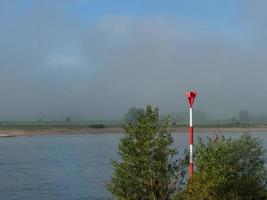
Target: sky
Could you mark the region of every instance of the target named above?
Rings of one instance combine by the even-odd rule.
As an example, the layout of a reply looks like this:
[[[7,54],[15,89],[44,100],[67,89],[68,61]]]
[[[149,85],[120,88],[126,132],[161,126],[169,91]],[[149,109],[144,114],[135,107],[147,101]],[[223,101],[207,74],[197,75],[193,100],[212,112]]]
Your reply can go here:
[[[39,118],[46,120],[59,120],[69,116],[77,120],[120,120],[130,107],[144,107],[148,104],[159,107],[161,113],[172,113],[183,112],[189,108],[184,92],[195,89],[198,93],[194,109],[202,110],[215,119],[229,118],[236,115],[242,109],[246,109],[251,113],[267,113],[265,104],[267,97],[267,43],[266,39],[267,31],[267,1],[261,0],[152,0],[14,0],[0,0],[0,120],[35,120]]]

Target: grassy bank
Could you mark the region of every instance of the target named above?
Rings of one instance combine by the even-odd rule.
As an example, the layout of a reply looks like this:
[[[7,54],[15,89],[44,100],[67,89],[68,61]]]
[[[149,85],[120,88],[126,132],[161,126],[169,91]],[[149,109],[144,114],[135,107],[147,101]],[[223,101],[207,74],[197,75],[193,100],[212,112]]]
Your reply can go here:
[[[0,123],[0,130],[28,130],[57,129],[82,129],[93,128],[97,129],[102,128],[100,129],[107,128],[115,128],[122,127],[122,124],[118,123],[110,122],[96,122],[98,121],[88,122],[78,121],[70,122],[53,121],[49,122],[4,122]]]
[[[66,129],[70,129],[74,128],[75,129],[79,128],[83,129],[92,128],[98,129],[109,128],[122,128],[123,126],[123,122],[113,121],[79,121],[67,122],[57,121],[37,122],[33,122],[29,121],[25,122],[21,121],[23,122],[0,122],[0,130],[14,130],[12,129],[23,130],[50,129],[61,128]],[[266,124],[254,123],[245,124],[239,123],[240,124],[234,123],[236,124],[226,123],[213,123],[207,124],[203,123],[201,124],[194,124],[194,127],[203,128],[263,128],[267,127],[267,122]],[[173,125],[173,128],[187,128],[189,124],[180,124],[178,125]]]
[[[85,122],[83,121],[63,122],[57,121],[58,122],[52,121],[54,122],[4,122],[0,123],[0,137],[9,136],[37,135],[46,134],[65,134],[88,133],[120,133],[124,132],[122,122],[92,121]],[[240,132],[249,131],[253,132],[258,131],[267,132],[267,124],[225,124],[195,124],[195,130],[199,132]],[[173,132],[178,133],[183,133],[188,131],[188,124],[181,124],[173,126]]]
[[[120,128],[124,125],[123,124],[122,122],[113,122],[99,121],[87,122],[83,121],[65,122],[57,121],[53,121],[51,122],[4,122],[0,123],[0,129],[2,130],[17,129],[39,129],[60,128]],[[246,124],[235,124],[220,123],[216,124],[194,124],[195,127],[204,128],[244,128],[263,127],[267,127],[267,124],[260,124],[256,123]],[[179,128],[188,127],[188,124],[180,124],[176,125],[173,125],[174,128]]]

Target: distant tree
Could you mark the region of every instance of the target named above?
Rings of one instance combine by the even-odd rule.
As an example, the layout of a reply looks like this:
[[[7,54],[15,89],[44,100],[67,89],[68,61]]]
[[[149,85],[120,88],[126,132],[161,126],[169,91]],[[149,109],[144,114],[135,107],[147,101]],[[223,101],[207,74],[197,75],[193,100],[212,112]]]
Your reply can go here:
[[[148,106],[145,112],[138,115],[135,123],[127,122],[124,127],[125,131],[124,137],[120,140],[119,149],[120,161],[113,161],[114,171],[111,181],[107,185],[108,190],[110,191],[115,199],[122,200],[130,199],[131,200],[166,200],[173,199],[175,193],[179,193],[182,189],[184,182],[185,173],[188,159],[178,160],[174,159],[177,153],[177,151],[172,147],[173,140],[169,129],[170,125],[169,121],[160,122],[158,114],[158,109],[154,109],[150,106]]]
[[[37,121],[38,122],[40,123],[44,121],[43,120],[42,118],[38,118]]]
[[[71,117],[67,116],[65,119],[65,122],[69,123],[70,121],[71,123]]]
[[[193,177],[193,179],[189,186],[187,199],[194,200],[200,199],[217,200],[267,200],[267,173],[266,168],[264,165],[265,161],[264,150],[259,140],[251,137],[250,135],[245,134],[239,139],[226,139],[223,137],[218,137],[214,139],[208,138],[207,143],[200,140],[196,146],[196,153],[195,162],[197,167]]]
[[[229,121],[229,122],[234,124],[238,123],[238,121],[237,117],[234,117],[234,116],[230,118]]]
[[[144,114],[144,109],[142,108],[130,108],[128,111],[128,113],[124,115],[125,121],[128,123],[136,123],[138,118],[139,118],[140,115]]]
[[[238,113],[239,119],[239,121],[242,123],[249,123],[250,121],[250,119],[249,114],[247,110],[242,110]]]

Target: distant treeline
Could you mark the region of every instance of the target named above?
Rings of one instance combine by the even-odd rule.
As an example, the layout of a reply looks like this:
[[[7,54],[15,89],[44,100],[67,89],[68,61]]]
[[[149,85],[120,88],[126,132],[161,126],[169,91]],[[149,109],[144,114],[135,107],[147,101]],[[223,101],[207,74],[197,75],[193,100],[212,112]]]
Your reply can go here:
[[[120,125],[116,125],[106,124],[97,123],[91,124],[93,123],[79,122],[68,122],[70,123],[64,122],[1,122],[0,124],[0,128],[3,129],[38,129],[57,128],[93,128],[97,129],[99,128],[116,127]]]
[[[138,116],[144,114],[144,109],[132,107],[128,111],[124,116],[122,120],[117,120],[109,121],[105,120],[79,121],[74,120],[69,116],[62,119],[62,121],[59,120],[55,121],[44,120],[43,118],[39,118],[35,121],[0,121],[0,129],[15,128],[23,128],[27,129],[40,128],[93,128],[122,127],[123,122],[130,122],[135,123]],[[246,110],[241,110],[234,116],[224,119],[214,119],[209,116],[205,111],[201,110],[195,110],[193,115],[195,125],[201,127],[212,127],[216,126],[225,127],[232,127],[255,126],[262,124],[267,125],[267,114],[251,114]],[[186,111],[181,112],[166,114],[159,116],[162,121],[169,115],[172,119],[173,123],[172,125],[176,127],[183,127],[188,125],[189,117],[189,113]]]
[[[215,119],[207,114],[205,111],[201,110],[194,110],[193,116],[194,122],[195,124],[202,125],[218,125],[241,126],[245,124],[255,124],[260,123],[264,124],[267,123],[267,114],[250,114],[246,109],[245,111],[244,109],[239,111],[236,115],[237,116],[230,116],[229,118],[221,119]],[[189,112],[187,111],[183,111],[181,112],[173,113],[161,115],[160,117],[163,121],[167,116],[171,116],[175,125],[180,126],[188,124],[189,118]],[[129,109],[127,113],[124,116],[125,121],[128,122],[135,122],[138,116],[143,114],[145,109],[141,108],[134,108],[134,107]]]

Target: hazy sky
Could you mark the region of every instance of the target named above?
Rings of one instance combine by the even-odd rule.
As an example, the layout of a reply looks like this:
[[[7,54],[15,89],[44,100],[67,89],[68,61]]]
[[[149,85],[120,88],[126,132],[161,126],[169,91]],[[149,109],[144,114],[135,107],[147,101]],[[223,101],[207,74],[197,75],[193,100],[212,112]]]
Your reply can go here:
[[[47,119],[63,119],[66,115],[76,119],[119,119],[131,106],[142,107],[148,104],[159,106],[162,113],[183,111],[187,109],[187,100],[184,95],[187,90],[196,89],[199,94],[196,101],[196,108],[207,112],[210,116],[223,117],[230,117],[243,108],[255,113],[267,112],[265,104],[267,97],[267,0],[261,0],[150,0],[0,0],[0,120],[34,120],[40,117]]]

